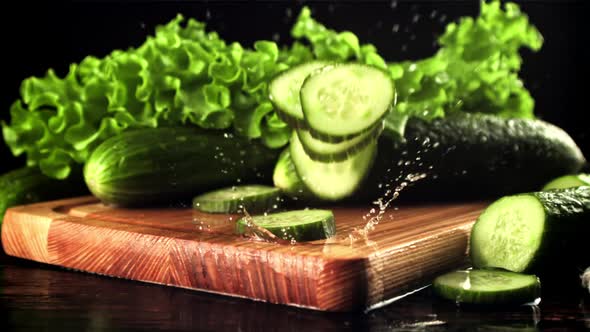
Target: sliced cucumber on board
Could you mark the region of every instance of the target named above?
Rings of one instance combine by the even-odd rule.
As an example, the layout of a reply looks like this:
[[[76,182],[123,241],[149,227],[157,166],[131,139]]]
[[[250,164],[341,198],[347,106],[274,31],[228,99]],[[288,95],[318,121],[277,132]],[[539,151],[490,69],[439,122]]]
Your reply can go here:
[[[436,294],[446,299],[460,303],[479,304],[498,305],[515,304],[515,305],[533,302],[540,297],[540,281],[536,276],[498,270],[475,270],[459,270],[442,275],[436,278],[433,283],[433,287]]]
[[[562,176],[555,179],[546,184],[542,189],[543,190],[557,189],[561,189],[580,186],[590,186],[590,174],[579,173],[581,174],[570,174]]]
[[[290,148],[290,154],[296,169],[297,173],[307,188],[316,196],[320,199],[334,201],[348,197],[358,190],[361,184],[368,174],[374,160],[376,154],[377,148],[376,144],[369,144],[353,155],[344,161],[334,162],[322,162],[314,160],[307,154],[300,141],[296,133],[294,133],[291,139]]]
[[[305,120],[309,127],[308,129],[317,137],[328,141],[351,137],[363,133],[371,128],[387,114],[395,100],[395,90],[393,82],[387,73],[375,67],[354,63],[329,65],[314,72],[306,78],[301,88],[300,94],[301,104]]]
[[[270,82],[269,87],[269,98],[276,108],[279,117],[294,128],[303,127],[308,127],[305,123],[300,100],[300,90],[304,81],[312,72],[328,65],[328,62],[318,61],[311,61],[291,68],[279,75]]]
[[[277,208],[280,202],[280,189],[273,187],[262,185],[240,185],[221,189],[208,192],[198,196],[193,199],[193,208],[203,212],[214,213],[236,213],[244,211],[251,213],[258,213],[272,210]]]
[[[306,209],[304,210],[296,210],[265,215],[240,218],[236,224],[236,229],[238,234],[245,234],[251,226],[251,224],[265,229],[284,240],[307,241],[325,239],[336,234],[336,229],[333,212],[329,210],[315,209]]]
[[[497,200],[487,207],[477,220],[472,229],[470,244],[470,256],[474,266],[480,268],[499,268],[522,273],[545,271],[549,272],[566,273],[566,269],[590,266],[590,256],[587,249],[587,239],[590,232],[590,187],[578,187],[506,196]]]

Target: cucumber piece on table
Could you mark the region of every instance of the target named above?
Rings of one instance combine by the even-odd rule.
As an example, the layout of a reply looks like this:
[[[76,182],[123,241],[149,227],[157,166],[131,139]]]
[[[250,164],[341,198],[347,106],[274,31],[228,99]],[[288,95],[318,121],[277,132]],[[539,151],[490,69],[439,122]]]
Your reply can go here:
[[[383,130],[383,123],[381,120],[371,129],[359,135],[353,137],[349,139],[338,142],[327,142],[316,138],[307,130],[303,129],[299,129],[296,131],[304,149],[311,159],[325,162],[338,161],[343,161],[356,153],[369,144],[376,144],[377,139]]]
[[[277,109],[277,113],[279,117],[293,127],[306,127],[300,101],[300,90],[303,83],[307,76],[314,71],[328,65],[328,62],[316,61],[312,61],[293,67],[279,75],[270,82],[269,87],[269,98]]]
[[[314,195],[323,200],[330,200],[335,201],[348,197],[356,191],[366,177],[373,163],[377,148],[376,144],[369,144],[346,160],[337,162],[324,162],[313,160],[305,151],[295,132],[291,138],[290,149],[290,153],[298,175],[306,186]]]
[[[560,189],[569,188],[573,187],[582,186],[590,186],[590,174],[586,174],[580,173],[582,174],[572,174],[561,176],[551,181],[544,186],[541,190]]]
[[[490,204],[478,218],[472,229],[470,245],[470,254],[473,265],[480,268],[488,267],[505,269],[516,272],[536,272],[542,271],[566,272],[567,268],[579,266],[585,267],[590,265],[590,255],[587,255],[587,239],[590,232],[590,187],[580,187],[506,196]]]
[[[290,154],[289,148],[285,148],[281,153],[277,162],[273,174],[273,180],[274,186],[278,188],[287,196],[295,200],[311,200],[314,196],[303,182],[297,173]]]
[[[261,185],[243,185],[225,188],[208,192],[198,196],[193,199],[193,208],[203,212],[214,213],[237,213],[245,210],[250,213],[255,213],[267,211],[275,209],[280,202],[280,189],[273,187]]]
[[[442,275],[436,278],[433,283],[433,287],[436,294],[444,298],[460,303],[497,305],[508,304],[522,304],[533,302],[540,297],[540,281],[536,276],[498,270],[459,270]]]
[[[354,63],[347,63],[327,66],[314,72],[306,78],[301,88],[300,94],[301,104],[305,120],[310,130],[315,136],[329,141],[333,138],[339,139],[355,136],[371,128],[386,115],[391,108],[394,101],[395,93],[394,83],[387,73],[375,67]]]
[[[306,209],[249,217],[244,217],[239,219],[236,224],[236,229],[238,234],[243,234],[247,232],[250,222],[259,227],[264,228],[278,237],[285,240],[306,241],[325,239],[334,235],[336,231],[334,216],[331,210],[313,209]]]

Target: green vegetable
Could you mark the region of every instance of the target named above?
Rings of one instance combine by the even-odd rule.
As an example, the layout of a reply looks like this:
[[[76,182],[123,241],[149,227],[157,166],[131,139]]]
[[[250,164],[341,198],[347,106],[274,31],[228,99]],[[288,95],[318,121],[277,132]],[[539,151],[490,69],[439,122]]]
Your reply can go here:
[[[320,61],[312,61],[291,68],[274,78],[269,85],[269,98],[276,107],[276,111],[280,118],[295,128],[306,128],[307,124],[305,122],[300,100],[300,89],[305,79],[313,72],[329,64],[328,62]]]
[[[532,117],[533,101],[517,76],[521,61],[518,51],[523,46],[536,50],[541,46],[541,37],[515,4],[507,3],[502,11],[499,1],[483,2],[478,19],[465,18],[457,24],[451,23],[439,41],[442,47],[434,56],[420,61],[387,64],[372,44],[362,44],[351,31],[338,32],[328,29],[313,19],[309,8],[303,8],[291,32],[296,42],[281,49],[272,41],[256,41],[252,49],[244,48],[238,42],[226,43],[214,32],[206,32],[204,24],[191,19],[186,24],[181,16],[162,26],[139,47],[115,51],[103,58],[88,56],[78,64],[72,64],[65,77],[59,77],[50,69],[44,77],[30,77],[21,84],[21,98],[14,102],[10,110],[10,123],[2,123],[4,139],[14,155],[26,154],[28,165],[39,167],[45,175],[62,179],[68,177],[74,165],[86,162],[95,148],[106,139],[131,129],[191,125],[203,128],[232,130],[235,135],[259,140],[269,147],[276,148],[287,145],[292,129],[279,118],[268,97],[268,81],[290,67],[315,59],[333,62],[357,62],[388,70],[396,86],[399,104],[391,115],[399,133],[403,133],[404,118],[415,116],[431,118],[455,111],[480,111],[503,115]]]
[[[249,213],[256,213],[269,211],[276,208],[280,202],[280,189],[274,187],[259,185],[244,185],[240,186],[235,186],[216,190],[199,195],[193,199],[193,207],[198,210],[210,213],[238,213],[245,210]]]
[[[310,132],[304,129],[297,129],[296,132],[299,139],[306,153],[311,159],[324,162],[341,161],[345,160],[349,158],[369,144],[375,144],[378,138],[383,131],[383,121],[380,121],[370,129],[349,139],[338,142],[327,142],[323,140],[315,138],[313,136]]]
[[[403,114],[430,119],[458,111],[488,113],[506,117],[533,118],[534,101],[518,76],[522,61],[518,51],[524,47],[534,51],[540,50],[543,40],[541,34],[529,22],[527,17],[515,3],[506,2],[502,11],[500,1],[481,1],[480,13],[477,18],[465,17],[458,22],[449,23],[444,33],[438,40],[441,47],[434,56],[422,60],[388,64],[390,72],[395,81],[398,97],[397,111]]]
[[[562,175],[579,172],[585,162],[584,156],[571,137],[563,130],[542,120],[522,119],[505,119],[492,115],[458,113],[430,121],[412,118],[408,121],[405,132],[405,142],[390,138],[387,127],[381,136],[378,155],[368,180],[362,189],[369,194],[373,193],[369,200],[375,200],[375,192],[380,194],[384,191],[378,189],[378,184],[400,183],[394,179],[409,174],[426,174],[426,178],[416,182],[405,190],[401,198],[423,200],[496,198],[504,195],[538,190],[550,180]]]
[[[318,198],[322,200],[337,201],[349,197],[359,190],[363,181],[369,173],[373,164],[377,150],[377,144],[369,144],[345,160],[336,162],[324,162],[313,160],[305,151],[297,135],[298,134],[294,134],[290,144],[290,155],[298,175],[307,188]]]
[[[0,225],[7,209],[13,206],[39,202],[49,200],[53,200],[68,197],[88,194],[88,190],[84,184],[81,171],[76,168],[70,178],[66,180],[58,180],[50,178],[42,173],[37,167],[23,167],[0,175]]]
[[[89,188],[94,195],[105,202],[123,206],[136,206],[157,203],[169,203],[179,200],[189,199],[200,193],[225,186],[234,185],[241,181],[255,181],[262,184],[269,181],[263,177],[269,174],[277,158],[277,152],[264,147],[258,143],[235,137],[230,134],[208,130],[204,131],[193,128],[158,128],[154,129],[142,129],[123,133],[104,142],[93,152],[85,166],[84,178]]]
[[[297,173],[290,154],[289,148],[285,148],[281,153],[274,169],[273,176],[273,180],[274,186],[278,188],[286,195],[294,200],[303,200],[308,201],[312,200],[314,196],[304,183]]]
[[[305,209],[251,217],[245,217],[238,220],[236,224],[236,229],[238,234],[243,234],[247,233],[250,227],[260,227],[265,229],[283,240],[294,240],[298,242],[325,239],[334,235],[336,231],[335,223],[333,214],[331,210],[309,209]]]
[[[306,78],[300,90],[301,104],[305,120],[312,135],[317,134],[317,137],[329,141],[333,139],[339,141],[362,133],[374,127],[391,109],[395,96],[395,89],[392,81],[384,71],[371,66],[351,63],[353,64],[340,64],[327,66],[313,73]]]
[[[475,267],[484,268],[501,268],[516,272],[560,271],[557,273],[565,273],[567,268],[579,266],[584,267],[590,266],[590,256],[586,255],[587,249],[587,236],[590,232],[590,187],[580,187],[506,196],[492,203],[478,218],[472,229],[470,251],[471,260]]]
[[[564,175],[552,180],[544,186],[543,186],[542,190],[559,189],[581,186],[590,186],[590,174],[585,174],[582,173],[578,174],[572,174]]]
[[[459,270],[439,276],[434,280],[433,285],[435,293],[444,298],[460,303],[479,304],[500,305],[513,304],[518,305],[533,302],[540,297],[540,280],[535,276],[497,270]]]

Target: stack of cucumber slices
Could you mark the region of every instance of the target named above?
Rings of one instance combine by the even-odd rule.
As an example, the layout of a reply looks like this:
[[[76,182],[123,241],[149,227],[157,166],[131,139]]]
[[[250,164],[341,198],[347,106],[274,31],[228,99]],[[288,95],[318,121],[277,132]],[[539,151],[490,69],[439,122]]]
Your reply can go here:
[[[395,90],[393,82],[385,72],[375,67],[356,63],[337,64],[318,61],[314,61],[291,68],[273,80],[269,87],[270,99],[274,104],[280,117],[295,129],[291,138],[289,153],[298,176],[313,195],[322,200],[335,201],[349,196],[356,191],[372,166],[377,150],[377,139],[383,130],[383,119],[395,104]]]

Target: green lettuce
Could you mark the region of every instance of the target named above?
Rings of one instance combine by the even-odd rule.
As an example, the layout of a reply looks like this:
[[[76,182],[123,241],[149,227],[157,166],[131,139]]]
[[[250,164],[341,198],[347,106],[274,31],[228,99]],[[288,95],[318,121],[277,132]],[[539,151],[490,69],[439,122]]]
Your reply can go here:
[[[30,77],[21,84],[21,98],[10,107],[11,123],[1,123],[4,139],[14,155],[26,154],[28,166],[39,166],[42,172],[51,177],[61,179],[68,177],[74,164],[84,163],[95,147],[106,139],[123,131],[136,128],[188,125],[214,130],[231,130],[237,135],[260,140],[272,149],[287,145],[292,129],[278,117],[268,98],[268,82],[279,73],[295,65],[314,59],[320,59],[339,62],[354,61],[376,66],[389,72],[396,85],[398,103],[391,115],[391,126],[402,133],[405,118],[412,116],[433,118],[452,111],[478,111],[507,116],[532,117],[534,102],[518,77],[521,60],[518,51],[523,45],[536,51],[542,44],[541,36],[515,4],[507,3],[503,11],[498,0],[481,4],[481,15],[477,19],[463,18],[459,23],[451,23],[439,40],[441,48],[433,57],[422,60],[388,64],[372,44],[362,44],[352,32],[330,30],[312,18],[310,9],[304,7],[290,32],[296,41],[291,45],[281,47],[272,41],[258,40],[250,49],[236,42],[227,43],[214,32],[207,32],[205,24],[192,19],[186,20],[180,15],[166,25],[160,26],[140,47],[114,51],[104,58],[89,56],[77,64],[72,64],[63,78],[50,69],[44,77]]]

